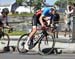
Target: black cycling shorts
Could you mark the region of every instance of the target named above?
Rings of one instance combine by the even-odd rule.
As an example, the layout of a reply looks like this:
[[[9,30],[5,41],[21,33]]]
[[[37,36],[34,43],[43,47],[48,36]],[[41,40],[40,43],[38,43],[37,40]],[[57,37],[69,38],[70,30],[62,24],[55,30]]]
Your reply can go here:
[[[33,15],[32,22],[32,26],[37,26],[38,23],[40,25],[39,19],[40,15],[36,16],[37,15]]]
[[[32,19],[32,26],[37,26],[37,24],[41,25],[40,21],[39,20],[39,19],[41,15],[41,14],[37,16],[37,15],[34,14],[33,18]],[[43,22],[47,22],[44,20],[43,18]]]

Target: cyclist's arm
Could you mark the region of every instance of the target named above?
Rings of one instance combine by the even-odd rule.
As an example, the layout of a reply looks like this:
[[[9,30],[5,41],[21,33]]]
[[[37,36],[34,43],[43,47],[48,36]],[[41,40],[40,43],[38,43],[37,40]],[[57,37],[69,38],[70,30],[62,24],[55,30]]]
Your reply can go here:
[[[40,22],[42,26],[44,25],[43,20],[43,19],[45,16],[47,12],[48,11],[44,10],[41,15],[39,19]]]
[[[44,25],[43,20],[42,20],[43,18],[42,14],[39,19],[40,22],[43,27]]]
[[[42,26],[44,26],[43,19],[43,18],[47,16],[50,10],[51,9],[45,8],[44,9],[39,19],[40,22]]]

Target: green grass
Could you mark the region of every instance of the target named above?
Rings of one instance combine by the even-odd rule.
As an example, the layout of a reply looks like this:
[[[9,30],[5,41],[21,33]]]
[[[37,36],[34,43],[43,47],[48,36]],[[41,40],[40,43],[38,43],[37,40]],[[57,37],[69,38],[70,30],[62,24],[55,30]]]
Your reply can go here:
[[[8,35],[13,36],[17,36],[22,35],[26,33],[25,31],[14,31],[10,33],[6,32]]]
[[[14,17],[19,16],[33,16],[33,13],[24,13],[18,14],[16,13],[8,16],[16,16]]]

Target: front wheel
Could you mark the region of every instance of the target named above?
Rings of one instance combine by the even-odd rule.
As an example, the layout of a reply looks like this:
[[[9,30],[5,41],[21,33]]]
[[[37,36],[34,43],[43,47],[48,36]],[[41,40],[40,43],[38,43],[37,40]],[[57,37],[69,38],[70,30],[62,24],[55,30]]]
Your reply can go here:
[[[52,35],[49,35],[45,37],[44,35],[41,40],[40,40],[38,45],[39,53],[42,55],[46,55],[51,54],[54,48],[55,44],[54,37]]]
[[[19,39],[17,44],[17,48],[20,53],[26,53],[27,51],[24,46],[25,46],[25,43],[27,39],[28,35],[29,34],[23,34]]]
[[[0,34],[0,40],[1,44],[7,44],[7,46],[9,46],[10,40],[9,35],[5,33],[2,32],[1,36]]]

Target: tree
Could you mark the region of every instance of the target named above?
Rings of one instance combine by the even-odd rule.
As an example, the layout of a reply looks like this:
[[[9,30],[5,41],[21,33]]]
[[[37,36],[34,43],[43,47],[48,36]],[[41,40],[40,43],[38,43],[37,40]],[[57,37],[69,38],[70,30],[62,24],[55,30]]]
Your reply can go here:
[[[75,3],[75,0],[67,0],[68,2],[69,4],[69,2],[74,3]]]
[[[32,6],[36,7],[34,9],[35,11],[39,9],[41,9],[42,4],[43,0],[16,0],[17,4],[23,5],[22,4],[22,3],[28,5],[26,6],[30,6],[30,10]]]
[[[43,1],[44,0],[34,0],[34,7],[35,5],[34,11],[39,10],[37,9],[41,9]]]
[[[16,0],[16,3],[20,5],[22,5],[22,2],[25,0]]]
[[[55,4],[55,5],[60,6],[61,1],[60,3],[60,1],[56,1]]]
[[[75,2],[75,0],[57,0],[55,3],[55,5],[59,6],[61,8],[66,8],[67,4],[68,4],[70,3],[68,2],[73,3]]]

